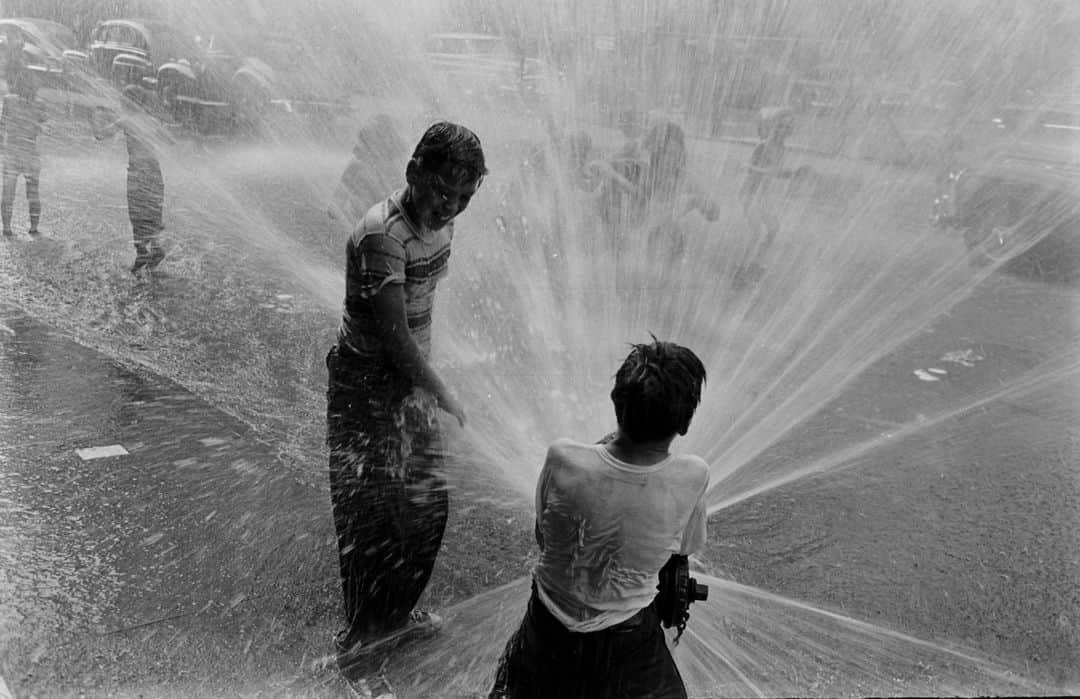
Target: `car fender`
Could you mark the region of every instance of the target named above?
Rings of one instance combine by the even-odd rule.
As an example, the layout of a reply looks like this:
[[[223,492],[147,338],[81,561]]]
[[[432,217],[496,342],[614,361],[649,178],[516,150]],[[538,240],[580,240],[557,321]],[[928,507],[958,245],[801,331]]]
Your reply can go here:
[[[241,81],[250,81],[270,93],[277,81],[275,71],[262,60],[254,58],[245,58],[240,68],[235,71],[231,79],[231,83],[236,84]]]
[[[167,80],[174,80],[179,77],[185,81],[189,81],[194,82],[198,80],[194,70],[191,65],[185,62],[176,61],[162,64],[158,69],[157,76],[160,84]]]

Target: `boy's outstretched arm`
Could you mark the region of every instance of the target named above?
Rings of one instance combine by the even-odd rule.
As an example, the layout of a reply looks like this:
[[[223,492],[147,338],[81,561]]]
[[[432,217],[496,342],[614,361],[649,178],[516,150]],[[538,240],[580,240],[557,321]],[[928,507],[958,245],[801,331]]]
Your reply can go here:
[[[585,167],[586,171],[594,176],[608,179],[621,189],[628,192],[633,192],[637,190],[637,187],[625,177],[617,171],[611,163],[603,159],[600,159],[589,162]]]
[[[379,334],[395,366],[417,386],[424,388],[434,395],[440,408],[454,416],[463,428],[466,420],[464,408],[449,391],[422,353],[408,330],[404,289],[401,284],[387,283],[373,297],[376,326]]]

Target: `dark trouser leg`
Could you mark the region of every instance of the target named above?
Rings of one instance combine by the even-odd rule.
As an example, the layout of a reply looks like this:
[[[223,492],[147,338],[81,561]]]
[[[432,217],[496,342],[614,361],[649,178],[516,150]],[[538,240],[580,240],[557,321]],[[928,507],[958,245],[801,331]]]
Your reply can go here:
[[[424,591],[432,573],[441,544],[448,517],[448,490],[440,472],[443,456],[438,440],[432,441],[430,434],[414,433],[410,435],[413,449],[406,462],[406,484],[401,493],[404,537],[402,549],[404,556],[401,567],[396,571],[395,598],[391,604],[392,614],[388,620],[393,628],[407,623],[409,612],[413,610]]]
[[[534,591],[520,627],[508,642],[500,661],[489,699],[539,699],[549,697],[572,699],[644,698],[655,699],[687,699],[684,684],[668,648],[658,617],[653,609],[646,610],[635,626],[622,625],[592,633],[576,633],[568,630],[548,612]]]
[[[17,181],[18,173],[5,168],[3,172],[2,195],[0,199],[0,219],[2,219],[3,232],[11,232],[11,222],[13,211],[13,206]]]
[[[25,187],[28,204],[30,231],[35,232],[38,230],[38,226],[41,214],[41,203],[39,193],[39,178],[37,173],[31,174],[24,175],[25,181]]]
[[[163,227],[164,184],[160,172],[152,168],[129,170],[127,181],[128,212],[131,223],[136,257],[132,272],[146,266],[154,267],[163,256],[157,239]]]
[[[132,269],[134,271],[150,264],[155,230],[152,222],[144,219],[131,218],[134,248],[136,252],[134,264]]]
[[[447,518],[447,492],[435,469],[439,461],[438,440],[423,434],[408,434],[400,425],[399,405],[408,393],[408,386],[387,376],[384,368],[366,368],[353,361],[342,359],[334,348],[327,357],[328,375],[327,441],[330,452],[331,496],[339,547],[339,563],[349,632],[344,642],[348,644],[387,632],[403,625],[424,588],[433,568]],[[412,445],[412,454],[405,458],[405,441]]]

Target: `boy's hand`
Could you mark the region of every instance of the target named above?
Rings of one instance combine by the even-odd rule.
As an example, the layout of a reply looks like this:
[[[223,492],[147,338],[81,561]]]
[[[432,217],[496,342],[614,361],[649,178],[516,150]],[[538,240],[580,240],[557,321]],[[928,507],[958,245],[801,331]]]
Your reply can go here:
[[[445,411],[453,416],[458,420],[460,427],[464,428],[466,421],[466,415],[463,407],[452,395],[446,394],[439,397],[439,406]]]

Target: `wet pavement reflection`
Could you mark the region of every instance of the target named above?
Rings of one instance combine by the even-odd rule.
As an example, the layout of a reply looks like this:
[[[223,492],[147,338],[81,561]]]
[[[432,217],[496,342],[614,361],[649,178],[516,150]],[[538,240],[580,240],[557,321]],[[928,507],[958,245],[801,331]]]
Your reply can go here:
[[[53,673],[52,686],[94,686],[98,692],[140,681],[181,687],[197,658],[248,657],[265,666],[264,681],[320,683],[334,678],[298,678],[295,666],[283,671],[276,650],[294,650],[313,640],[312,653],[324,651],[326,638],[304,638],[314,619],[336,613],[313,605],[302,590],[336,585],[330,527],[322,493],[297,483],[279,464],[272,449],[258,442],[243,425],[168,381],[124,367],[19,313],[8,309],[0,315],[0,432],[0,571],[0,642],[8,649],[0,673],[13,688],[37,672]],[[204,689],[216,686],[213,670],[198,675]]]

